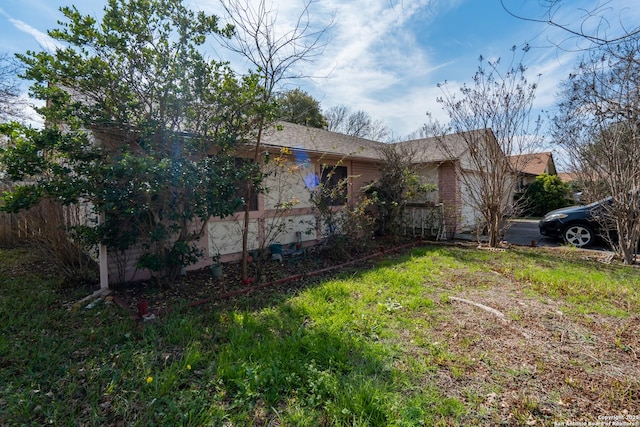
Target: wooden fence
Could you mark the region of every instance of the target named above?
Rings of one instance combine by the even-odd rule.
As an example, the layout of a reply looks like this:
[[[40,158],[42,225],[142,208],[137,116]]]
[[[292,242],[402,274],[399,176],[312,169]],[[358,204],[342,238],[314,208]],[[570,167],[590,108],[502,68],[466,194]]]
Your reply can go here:
[[[28,240],[29,231],[28,222],[24,214],[15,214],[3,212],[0,212],[0,246],[12,246],[24,243]]]
[[[27,243],[43,236],[49,236],[52,232],[56,234],[65,223],[65,218],[63,215],[61,206],[49,200],[43,200],[37,205],[28,210],[17,213],[0,212],[0,246],[13,246]],[[11,190],[11,186],[0,182],[0,193]]]

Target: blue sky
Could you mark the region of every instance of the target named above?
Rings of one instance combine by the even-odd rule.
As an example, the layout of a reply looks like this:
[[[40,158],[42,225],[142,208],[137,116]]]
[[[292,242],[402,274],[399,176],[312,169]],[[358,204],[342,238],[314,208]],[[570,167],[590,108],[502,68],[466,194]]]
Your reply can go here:
[[[519,20],[509,15],[502,7],[499,0],[319,0],[310,8],[315,24],[321,25],[336,16],[330,42],[315,63],[306,65],[304,74],[316,76],[312,79],[296,80],[295,85],[300,86],[321,102],[323,110],[342,103],[355,110],[360,109],[385,122],[398,137],[417,130],[425,122],[427,110],[440,120],[447,121],[435,99],[442,93],[436,84],[445,81],[453,88],[470,81],[477,67],[480,54],[489,59],[501,58],[507,63],[512,57],[511,47],[529,44],[533,47],[524,58],[530,81],[540,75],[535,107],[537,111],[551,109],[559,82],[566,78],[580,55],[575,52],[576,40],[567,38],[567,34],[550,28],[543,24]],[[58,10],[60,6],[75,4],[82,13],[99,16],[107,0],[3,0],[0,4],[0,52],[21,52],[53,47],[45,31],[54,28],[62,17]],[[610,18],[610,31],[614,32],[620,24],[637,26],[640,21],[640,8],[628,6],[626,0],[613,0],[605,3],[602,12]],[[576,25],[582,22],[581,7],[591,9],[597,2],[586,0],[567,0],[554,16],[562,23]],[[538,18],[543,16],[538,0],[505,0],[514,12]],[[299,14],[301,1],[273,0],[274,7],[279,9],[278,19],[285,24]],[[220,14],[219,0],[186,0],[192,8]],[[587,27],[597,24],[592,20],[587,22]],[[560,49],[553,44],[561,44],[566,49]],[[239,70],[247,64],[236,64]]]

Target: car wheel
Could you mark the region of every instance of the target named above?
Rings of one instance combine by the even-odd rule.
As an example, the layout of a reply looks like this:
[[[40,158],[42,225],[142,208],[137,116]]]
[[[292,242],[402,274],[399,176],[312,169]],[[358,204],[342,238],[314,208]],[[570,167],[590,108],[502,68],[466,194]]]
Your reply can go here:
[[[573,224],[564,229],[563,234],[564,240],[568,243],[574,246],[579,248],[588,246],[592,244],[594,240],[594,232],[589,226],[581,224]]]

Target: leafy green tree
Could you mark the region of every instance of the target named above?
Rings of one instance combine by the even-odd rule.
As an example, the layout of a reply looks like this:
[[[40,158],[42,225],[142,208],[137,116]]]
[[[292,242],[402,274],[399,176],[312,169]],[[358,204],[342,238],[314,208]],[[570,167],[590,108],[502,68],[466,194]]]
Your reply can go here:
[[[319,102],[303,90],[297,89],[285,92],[277,101],[279,109],[279,115],[281,119],[288,122],[316,128],[323,128],[327,126],[326,118],[322,115]]]
[[[526,209],[531,216],[541,216],[550,211],[571,205],[571,198],[570,187],[565,183],[556,175],[549,175],[545,173],[537,176],[535,180],[526,187],[523,197]]]
[[[19,56],[26,66],[25,77],[35,82],[30,89],[32,95],[48,103],[38,111],[46,118],[47,128],[41,131],[14,125],[4,126],[3,133],[12,141],[2,158],[12,179],[27,182],[5,197],[7,210],[24,209],[46,196],[66,203],[86,202],[100,223],[76,227],[77,237],[93,244],[100,242],[115,250],[124,251],[135,246],[143,248],[137,266],[155,271],[159,280],[170,282],[184,266],[196,261],[200,254],[195,243],[203,234],[209,217],[231,215],[242,201],[235,194],[235,183],[244,176],[235,166],[229,152],[235,143],[253,139],[251,116],[260,108],[261,90],[254,75],[238,79],[225,65],[205,59],[199,48],[212,35],[230,36],[231,27],[219,28],[217,17],[190,11],[178,0],[109,0],[101,22],[82,14],[74,7],[60,8],[67,21],[48,33],[68,47],[53,52],[29,52]]]

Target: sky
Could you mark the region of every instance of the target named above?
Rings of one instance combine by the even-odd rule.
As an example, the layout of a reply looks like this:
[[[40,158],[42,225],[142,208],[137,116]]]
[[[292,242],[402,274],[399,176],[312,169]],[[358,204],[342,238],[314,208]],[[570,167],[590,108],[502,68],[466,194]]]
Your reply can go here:
[[[553,108],[559,83],[566,79],[578,60],[584,42],[543,23],[527,21],[510,16],[498,0],[317,0],[311,4],[310,13],[313,27],[320,28],[333,22],[324,51],[311,63],[306,63],[300,73],[310,77],[287,82],[289,88],[300,87],[319,101],[324,111],[335,105],[344,105],[355,111],[362,110],[383,121],[398,138],[415,131],[427,121],[427,112],[444,123],[448,119],[435,99],[443,94],[438,84],[446,81],[451,90],[470,82],[477,68],[479,56],[492,60],[500,58],[504,65],[513,59],[512,47],[516,46],[516,60],[520,60],[523,47],[528,44],[531,48],[522,59],[528,80],[539,82],[534,108],[538,114]],[[55,48],[55,43],[46,35],[46,31],[58,27],[57,21],[64,18],[58,8],[75,4],[81,13],[100,18],[107,0],[0,0],[0,52],[11,53]],[[600,29],[614,35],[621,25],[636,27],[640,21],[640,8],[628,6],[628,0],[593,1],[589,0],[565,0],[554,13],[554,19],[573,28],[583,25],[589,30],[600,24]],[[300,15],[302,0],[267,0],[278,13],[278,22],[285,28]],[[545,18],[540,0],[502,0],[512,12],[531,18]],[[218,0],[184,0],[191,8],[222,15]],[[609,19],[605,22],[592,19],[584,21],[584,10],[591,10],[599,4],[599,15]],[[214,57],[227,55],[218,45],[207,46]],[[241,72],[248,66],[233,58],[231,63]]]

